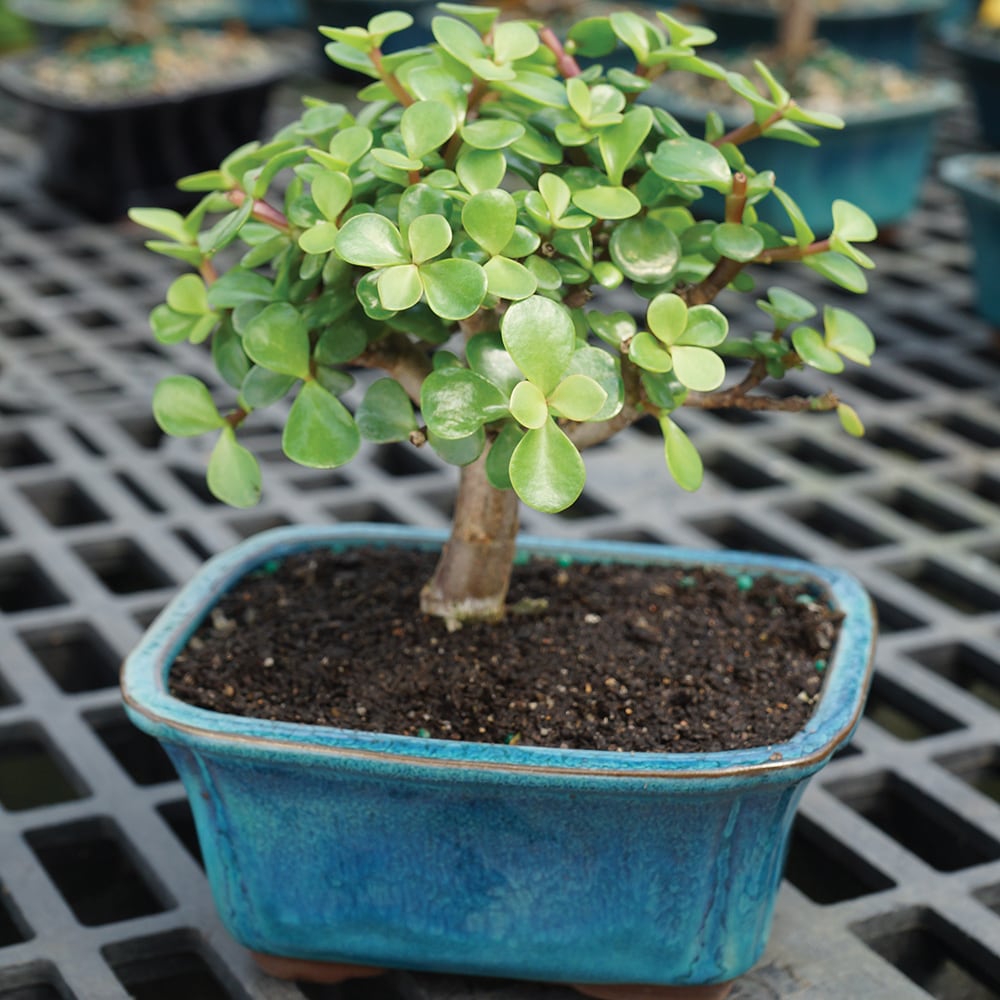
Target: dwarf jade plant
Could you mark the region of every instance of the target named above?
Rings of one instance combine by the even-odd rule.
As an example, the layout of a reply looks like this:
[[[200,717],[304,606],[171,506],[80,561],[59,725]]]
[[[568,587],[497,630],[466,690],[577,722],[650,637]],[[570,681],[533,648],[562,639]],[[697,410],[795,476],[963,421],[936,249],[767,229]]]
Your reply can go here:
[[[360,93],[360,111],[306,97],[303,115],[267,141],[238,148],[217,169],[180,182],[204,197],[188,216],[153,208],[133,210],[132,219],[162,235],[148,246],[195,269],[174,281],[150,321],[164,343],[209,341],[218,372],[235,393],[235,404],[221,412],[205,384],[187,374],[168,377],[154,390],[154,416],[168,435],[217,435],[206,476],[215,496],[235,506],[253,505],[262,490],[258,463],[237,437],[252,411],[278,404],[284,417],[283,453],[306,466],[333,469],[353,459],[364,440],[426,447],[462,469],[451,537],[423,594],[424,611],[449,620],[502,617],[521,502],[543,512],[560,512],[579,498],[586,477],[581,452],[648,416],[662,429],[667,468],[683,490],[700,486],[703,463],[675,416],[682,406],[837,412],[848,433],[861,434],[860,420],[832,391],[815,397],[768,395],[762,385],[804,365],[835,374],[849,361],[867,366],[875,343],[863,321],[840,307],[817,308],[798,294],[775,286],[758,299],[765,329],[737,338],[714,300],[725,289],[753,292],[757,274],[796,261],[851,292],[864,292],[870,259],[854,245],[876,237],[871,219],[845,201],[832,205],[833,234],[819,241],[772,173],[753,170],[741,148],[757,136],[815,145],[810,126],[839,127],[834,116],[802,110],[762,64],[760,87],[698,55],[713,34],[660,13],[656,24],[627,11],[580,21],[562,41],[537,21],[499,20],[497,9],[443,3],[432,24],[434,44],[386,55],[383,42],[412,23],[404,12],[379,13],[365,28],[324,28],[331,60],[373,78]],[[645,100],[652,79],[682,71],[722,78],[750,103],[747,124],[727,133],[712,115],[700,137]],[[777,198],[788,217],[787,233],[757,220],[756,204]],[[706,191],[721,196],[722,220],[701,219]],[[341,400],[358,378],[366,387],[353,411]]]

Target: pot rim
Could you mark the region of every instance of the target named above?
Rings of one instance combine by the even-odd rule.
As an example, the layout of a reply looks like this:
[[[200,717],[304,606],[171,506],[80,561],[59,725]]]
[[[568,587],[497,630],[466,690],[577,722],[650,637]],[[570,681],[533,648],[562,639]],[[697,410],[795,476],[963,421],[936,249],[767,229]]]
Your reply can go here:
[[[181,104],[207,97],[237,93],[250,88],[275,84],[291,75],[302,62],[302,49],[291,40],[256,36],[268,47],[270,58],[267,63],[225,80],[194,86],[178,92],[145,94],[111,100],[73,100],[38,86],[31,79],[28,68],[32,62],[48,54],[48,50],[42,49],[0,60],[0,88],[14,97],[44,109],[86,115],[115,113]]]
[[[939,175],[944,183],[958,191],[973,194],[993,202],[1000,204],[1000,182],[991,184],[976,173],[976,167],[981,164],[989,164],[996,168],[1000,178],[1000,151],[987,152],[966,153],[949,156],[942,159],[939,164]]]
[[[850,737],[860,717],[871,676],[876,627],[873,603],[861,584],[849,573],[796,559],[740,552],[698,550],[646,544],[520,537],[519,553],[587,561],[684,564],[703,561],[734,573],[769,572],[818,584],[845,618],[829,665],[820,701],[806,726],[787,742],[744,750],[711,753],[623,752],[504,745],[355,731],[336,727],[255,719],[220,713],[190,705],[169,694],[166,678],[173,660],[218,598],[249,571],[268,561],[316,546],[393,545],[434,549],[448,537],[445,531],[377,524],[341,524],[328,526],[289,526],[263,532],[212,558],[163,610],[123,664],[121,683],[123,698],[133,722],[157,738],[175,744],[261,759],[287,758],[315,764],[333,755],[363,768],[390,767],[401,777],[414,769],[457,769],[470,773],[545,780],[579,778],[712,780],[754,777],[761,781],[781,780],[780,773],[794,770],[800,778],[816,771]]]
[[[942,10],[949,0],[901,0],[901,2],[891,5],[864,7],[846,10],[827,11],[818,13],[820,22],[841,22],[887,20],[927,14]],[[735,14],[761,21],[777,20],[778,10],[763,10],[729,0],[697,0],[696,6],[713,13]]]

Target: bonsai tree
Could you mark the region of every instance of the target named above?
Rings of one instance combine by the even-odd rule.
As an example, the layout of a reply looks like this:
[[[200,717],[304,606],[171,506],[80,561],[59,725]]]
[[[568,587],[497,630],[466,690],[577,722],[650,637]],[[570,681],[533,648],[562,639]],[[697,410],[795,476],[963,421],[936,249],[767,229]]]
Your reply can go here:
[[[875,341],[865,323],[842,307],[817,306],[781,286],[756,293],[756,280],[777,265],[800,264],[853,292],[864,292],[870,259],[854,245],[877,236],[869,217],[844,201],[833,204],[833,235],[818,241],[772,172],[755,172],[740,147],[755,136],[812,144],[801,124],[837,127],[837,118],[801,109],[762,64],[763,89],[697,55],[713,34],[660,13],[657,26],[627,11],[580,21],[564,43],[538,21],[500,21],[494,8],[440,4],[431,47],[383,55],[384,40],[411,24],[406,13],[380,13],[363,28],[323,28],[332,60],[373,79],[360,93],[361,111],[307,97],[303,114],[268,141],[237,148],[216,170],[186,178],[180,186],[205,196],[187,216],[157,208],[133,209],[132,219],[159,234],[149,248],[190,265],[151,315],[154,334],[164,343],[209,341],[213,360],[236,401],[221,410],[204,382],[184,373],[166,378],[154,390],[154,416],[168,435],[216,435],[206,477],[215,496],[239,508],[257,503],[262,486],[258,462],[238,440],[241,427],[257,409],[278,405],[284,415],[283,453],[306,466],[333,469],[353,459],[364,440],[429,448],[461,470],[451,536],[422,597],[424,611],[450,622],[503,617],[521,502],[542,512],[560,512],[580,497],[586,475],[581,452],[650,417],[662,431],[667,469],[682,489],[695,490],[702,481],[702,461],[675,416],[682,407],[835,412],[849,434],[863,432],[856,414],[831,391],[815,396],[769,395],[766,384],[804,366],[835,374],[848,362],[868,365]],[[653,77],[690,71],[723,79],[753,106],[753,118],[728,134],[711,118],[703,140],[642,99]],[[737,338],[716,301],[726,288],[758,296],[762,329]],[[786,233],[757,221],[756,204],[777,198],[788,218]],[[700,221],[697,207],[707,191],[725,199],[725,221]],[[635,55],[635,68],[603,70],[599,60],[622,45]],[[358,377],[365,387],[353,412],[342,400]]]

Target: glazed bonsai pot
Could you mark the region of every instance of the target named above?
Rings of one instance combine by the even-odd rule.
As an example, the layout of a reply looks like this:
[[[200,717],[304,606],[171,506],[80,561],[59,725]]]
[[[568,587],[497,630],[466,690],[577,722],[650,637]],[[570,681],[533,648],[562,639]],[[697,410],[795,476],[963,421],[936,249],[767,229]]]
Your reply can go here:
[[[845,127],[840,130],[807,128],[821,141],[817,148],[762,137],[745,145],[746,154],[758,172],[773,170],[780,178],[780,186],[796,200],[811,228],[818,234],[828,234],[832,225],[830,206],[835,198],[844,198],[866,211],[881,228],[902,222],[917,206],[931,162],[934,128],[940,115],[960,103],[958,87],[947,81],[935,81],[925,94],[913,100],[854,111],[845,116]],[[712,108],[706,103],[697,103],[668,91],[665,87],[656,87],[650,99],[669,111],[693,135],[703,135],[705,116]],[[778,200],[769,197],[756,205],[760,219],[784,230],[789,222]],[[722,115],[727,128],[735,127],[749,119],[741,113],[725,110]],[[720,218],[724,208],[720,197],[716,206]]]
[[[816,36],[858,57],[897,63],[912,69],[918,67],[925,28],[945,7],[946,0],[900,0],[893,4],[847,4],[844,9],[820,11]],[[697,0],[696,6],[703,14],[706,25],[717,33],[719,44],[727,48],[742,48],[753,45],[769,45],[777,40],[778,16],[776,7],[763,1],[756,3],[731,0]]]
[[[971,263],[976,292],[976,309],[996,330],[1000,330],[1000,296],[995,278],[1000,271],[1000,154],[981,154],[964,154],[946,158],[940,164],[940,175],[945,182],[960,193],[969,223],[971,239]]]
[[[869,680],[874,631],[870,600],[854,578],[795,560],[603,542],[522,541],[520,554],[572,561],[709,564],[733,573],[773,573],[804,582],[846,615],[817,708],[807,727],[786,743],[727,753],[614,753],[438,740],[242,718],[192,707],[169,694],[167,678],[173,660],[222,594],[250,571],[296,551],[323,546],[342,549],[363,545],[439,548],[443,534],[393,526],[282,527],[256,536],[210,562],[163,612],[125,663],[121,682],[131,720],[165,744],[187,788],[216,905],[226,926],[272,973],[331,980],[387,967],[573,983],[592,996],[660,996],[634,990],[630,983],[705,989],[690,996],[723,996],[725,985],[757,962],[766,942],[793,814],[808,778],[847,742],[860,716]]]
[[[37,115],[40,152],[40,183],[50,193],[96,221],[110,221],[123,217],[128,208],[141,203],[178,208],[190,207],[196,197],[176,189],[178,178],[215,167],[232,149],[259,136],[270,94],[302,58],[289,49],[272,47],[273,59],[253,73],[200,89],[173,94],[143,96],[93,103],[77,101],[39,87],[32,79],[30,69],[33,53],[8,59],[0,67],[0,88],[33,108]]]
[[[991,39],[986,34],[980,35],[968,27],[961,25],[952,25],[941,31],[942,44],[950,52],[957,63],[971,95],[982,139],[991,147],[1000,147],[1000,45],[995,34]]]

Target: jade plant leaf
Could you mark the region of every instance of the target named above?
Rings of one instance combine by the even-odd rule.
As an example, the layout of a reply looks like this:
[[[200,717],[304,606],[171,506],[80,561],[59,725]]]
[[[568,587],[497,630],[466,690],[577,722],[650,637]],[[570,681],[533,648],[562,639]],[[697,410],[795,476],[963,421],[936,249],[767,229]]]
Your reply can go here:
[[[515,301],[527,298],[535,293],[538,287],[538,282],[534,274],[523,264],[502,256],[495,256],[482,267],[487,279],[487,285],[489,293],[503,299]]]
[[[353,264],[370,267],[383,267],[411,262],[406,252],[400,232],[390,220],[377,213],[365,213],[354,216],[343,225],[336,239],[336,251],[343,259]]]
[[[487,277],[482,267],[473,261],[451,258],[435,261],[421,266],[420,271],[427,303],[433,313],[443,319],[457,321],[471,316],[481,305],[487,293]]]
[[[548,419],[539,428],[528,430],[513,450],[509,464],[510,480],[515,491],[521,500],[534,509],[548,513],[556,513],[565,509],[577,500],[583,489],[586,474],[583,461],[575,446],[552,419]]]
[[[863,423],[855,410],[849,405],[841,402],[837,407],[837,414],[841,425],[848,434],[855,437],[860,437],[864,436],[865,430]]]
[[[408,155],[414,159],[420,160],[446,143],[456,131],[457,122],[454,113],[448,106],[438,101],[425,100],[416,102],[404,110],[400,122],[400,132]]]
[[[420,300],[423,294],[423,286],[419,269],[413,264],[389,266],[378,273],[377,286],[380,301],[384,308],[391,311],[401,311],[411,308]]]
[[[250,321],[243,335],[244,350],[255,363],[277,373],[303,378],[309,377],[310,347],[308,329],[299,311],[289,303],[275,302],[265,307]]]
[[[796,351],[804,363],[819,370],[830,373],[838,373],[844,370],[844,361],[837,352],[828,347],[820,333],[814,329],[807,327],[798,327],[793,331],[791,340]]]
[[[237,508],[253,507],[259,500],[261,493],[261,476],[259,464],[251,452],[237,442],[233,429],[225,425],[210,456],[206,474],[207,484],[211,493],[222,502]]]
[[[705,185],[720,189],[726,189],[731,185],[732,177],[730,168],[723,154],[708,142],[689,136],[667,139],[660,144],[650,161],[650,165],[654,172],[665,179],[677,182]]]
[[[466,203],[462,211],[462,224],[469,236],[492,256],[501,253],[514,235],[517,218],[517,207],[512,196],[503,189],[480,191],[472,196]]]
[[[165,378],[158,383],[154,391],[152,402],[152,410],[157,423],[165,433],[181,437],[196,436],[220,427],[224,422],[205,384],[195,377],[187,375],[178,375]]]
[[[494,384],[475,372],[461,367],[448,367],[432,372],[424,381],[421,391],[421,411],[429,429],[439,438],[454,440],[465,438],[479,430],[483,424],[506,414],[508,399]]]
[[[551,394],[548,402],[554,414],[575,421],[585,421],[593,419],[603,408],[608,398],[608,394],[597,381],[585,374],[577,373],[569,375],[563,379]]]
[[[287,457],[300,464],[315,468],[334,468],[346,463],[357,453],[361,442],[360,432],[351,414],[338,399],[316,382],[304,383],[289,412],[282,438],[282,448]]]
[[[525,379],[515,386],[511,395],[509,407],[511,416],[527,429],[538,429],[549,420],[549,409],[545,396],[537,386]]]
[[[412,259],[415,264],[421,264],[443,254],[452,242],[452,230],[447,220],[440,215],[427,214],[416,217],[410,224],[406,235],[409,243]]]
[[[417,427],[413,406],[403,387],[393,378],[379,378],[370,385],[355,414],[356,423],[363,438],[376,443],[386,443],[406,440]]]
[[[725,379],[725,366],[723,360],[715,352],[705,348],[678,344],[671,348],[675,377],[686,387],[696,391],[709,392],[719,387]]]
[[[678,266],[681,256],[680,241],[674,232],[652,215],[629,218],[615,229],[611,237],[609,247],[612,260],[623,273],[632,280],[644,284],[650,284],[667,281]]]
[[[501,332],[504,345],[514,361],[527,378],[534,383],[546,395],[554,389],[571,358],[575,342],[575,328],[571,314],[564,306],[549,299],[536,295],[513,304],[506,312],[501,322]]]
[[[664,441],[665,456],[668,468],[675,481],[685,490],[691,492],[699,488],[703,479],[703,464],[700,456],[687,434],[667,415],[660,419],[660,426]]]
[[[854,314],[846,310],[827,306],[824,310],[825,343],[828,347],[849,360],[864,366],[870,366],[871,357],[875,349],[875,338],[867,324]]]

